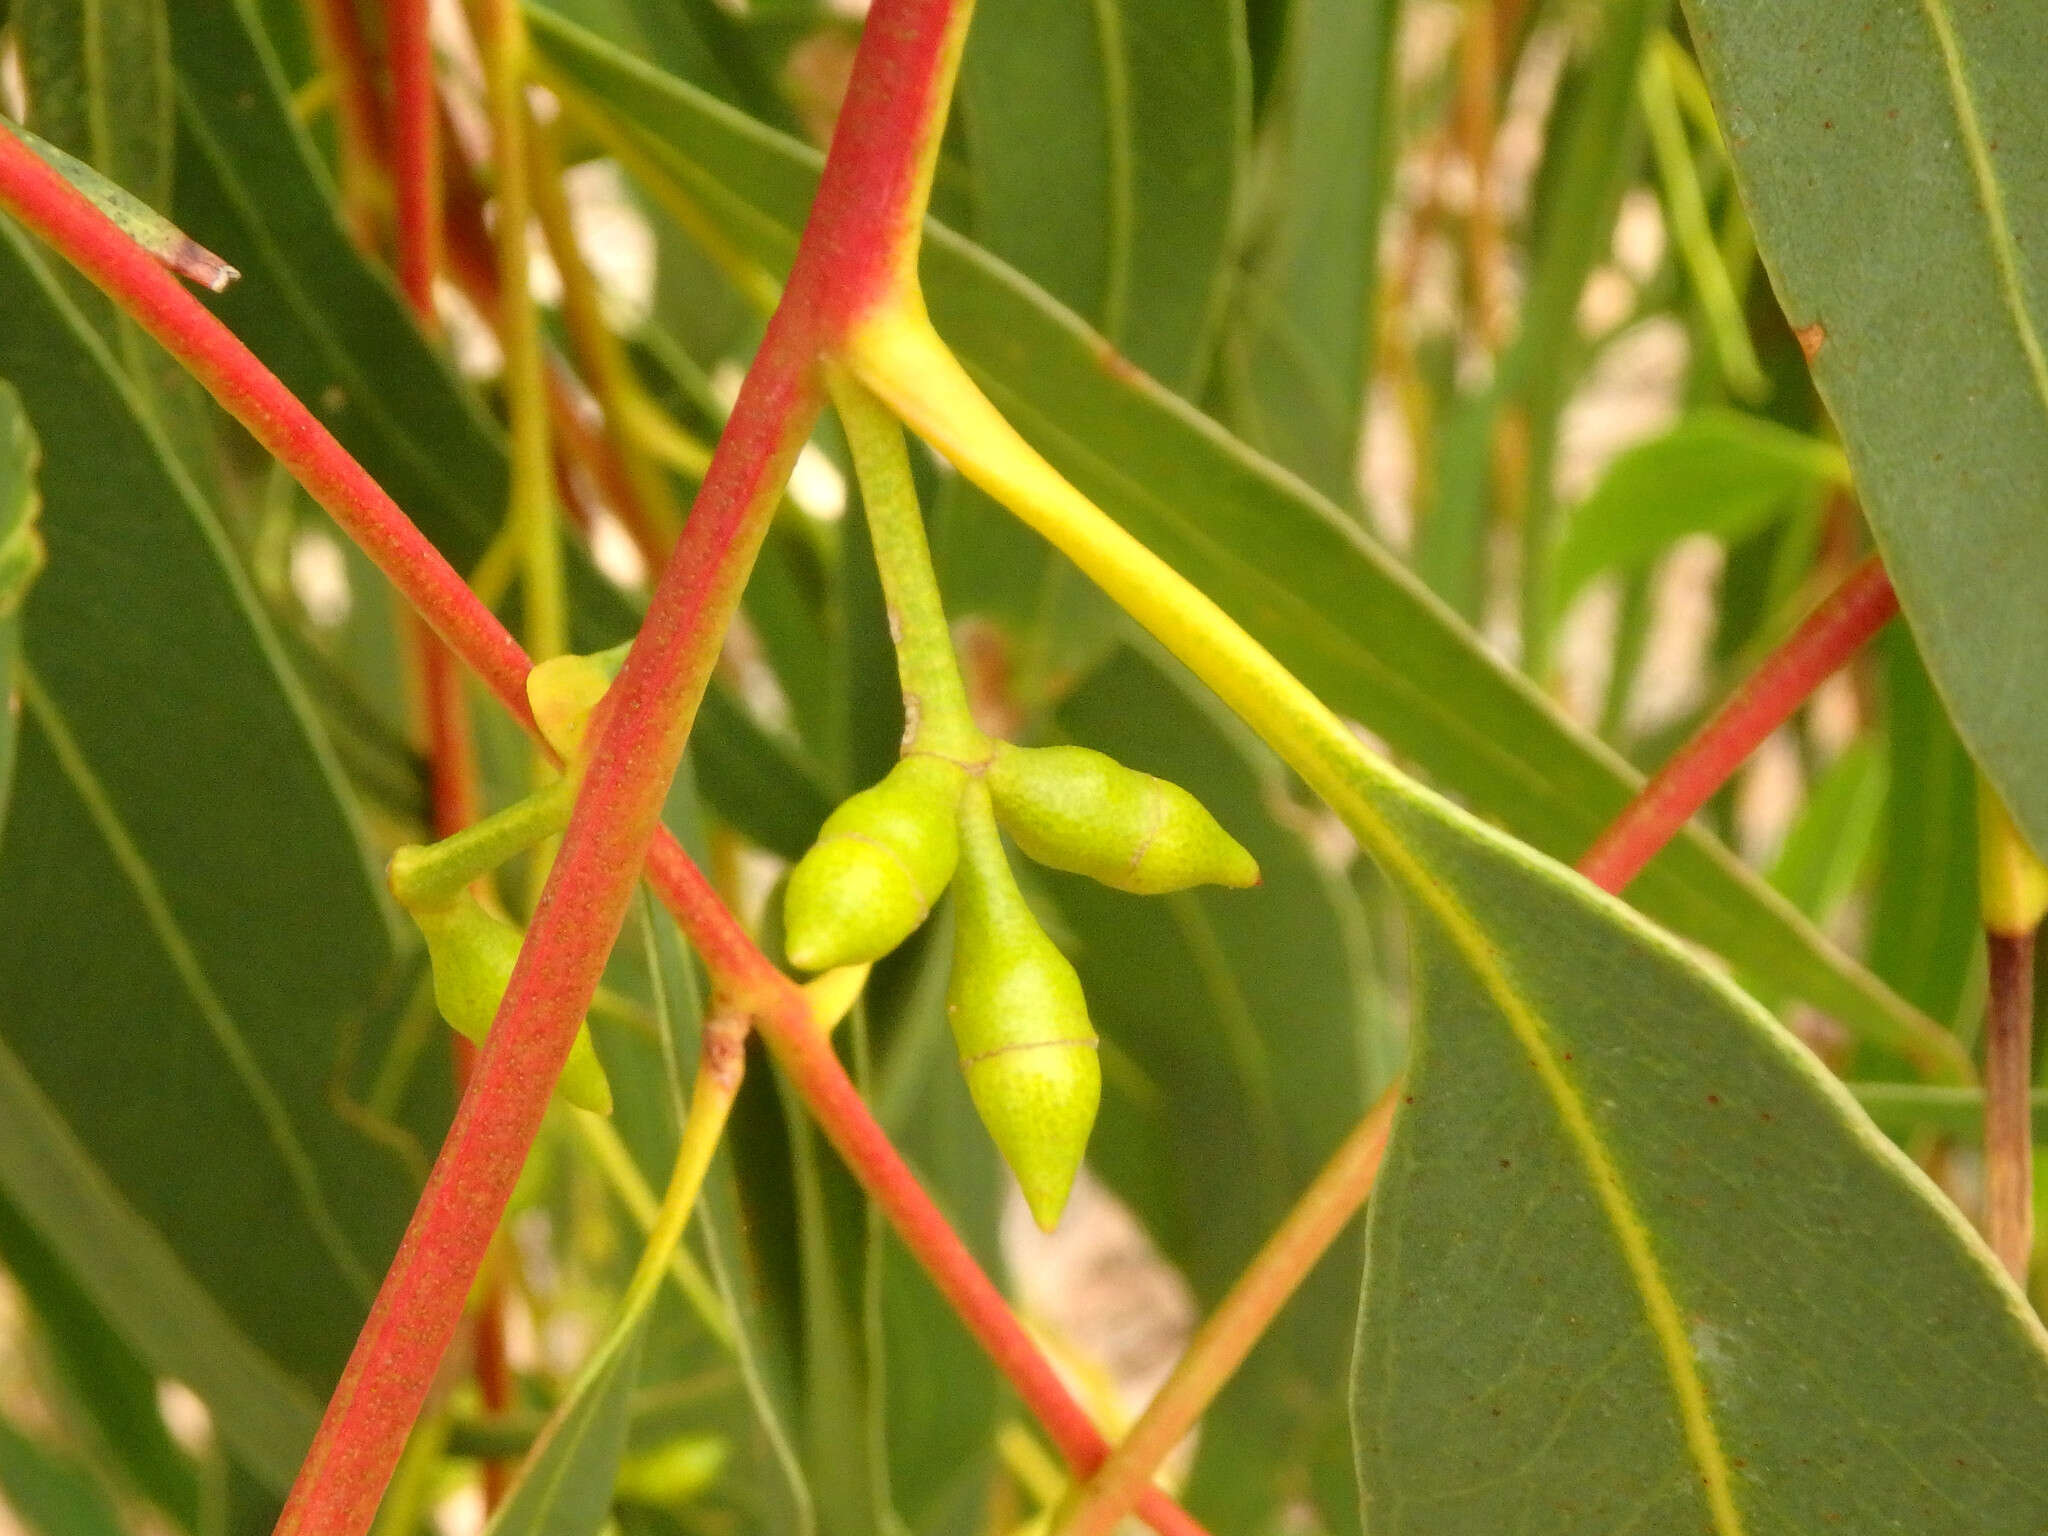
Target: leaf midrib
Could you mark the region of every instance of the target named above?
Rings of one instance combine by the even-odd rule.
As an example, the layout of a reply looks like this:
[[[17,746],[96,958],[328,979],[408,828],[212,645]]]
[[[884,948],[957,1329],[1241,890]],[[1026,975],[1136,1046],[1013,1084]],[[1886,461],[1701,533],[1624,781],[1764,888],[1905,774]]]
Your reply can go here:
[[[1681,1314],[1653,1249],[1649,1230],[1576,1085],[1563,1066],[1541,1014],[1517,991],[1497,950],[1482,927],[1445,885],[1436,880],[1371,801],[1371,791],[1355,784],[1346,798],[1346,819],[1370,846],[1373,857],[1431,912],[1524,1050],[1557,1114],[1561,1129],[1582,1163],[1639,1298],[1660,1355],[1688,1451],[1698,1471],[1714,1536],[1745,1536],[1745,1527],[1734,1500],[1731,1470]],[[1434,817],[1440,814],[1416,795],[1417,808]],[[1398,794],[1401,788],[1390,780],[1377,787]]]
[[[2021,275],[2019,250],[2005,208],[2005,197],[1978,116],[1960,44],[1945,0],[1922,0],[1921,7],[1940,52],[1957,127],[1985,221],[1999,291],[2026,360],[2037,401],[2048,416],[2048,359],[2028,304]]]

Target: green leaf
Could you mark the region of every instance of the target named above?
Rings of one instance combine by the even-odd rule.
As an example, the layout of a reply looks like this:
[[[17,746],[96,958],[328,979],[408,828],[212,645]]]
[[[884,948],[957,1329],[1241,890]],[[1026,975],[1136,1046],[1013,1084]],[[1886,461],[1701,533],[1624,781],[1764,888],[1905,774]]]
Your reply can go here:
[[[1253,231],[1222,343],[1218,388],[1225,420],[1245,442],[1299,475],[1341,507],[1358,503],[1357,469],[1373,328],[1380,215],[1393,153],[1392,70],[1400,0],[1300,0],[1288,13],[1280,80],[1262,132],[1255,169]]]
[[[626,1449],[629,1397],[637,1371],[648,1313],[645,1306],[618,1318],[597,1351],[581,1370],[574,1389],[548,1422],[507,1497],[487,1527],[487,1536],[596,1536],[610,1511],[613,1484]]]
[[[1504,667],[1350,519],[1148,380],[1114,364],[1102,341],[1008,269],[937,224],[928,224],[922,276],[937,325],[1011,421],[1086,493],[1224,607],[1335,709],[1357,719],[1516,834],[1556,857],[1577,857],[1641,783],[1614,755],[1564,720],[1537,691]],[[566,84],[641,133],[646,149],[766,262],[786,263],[815,183],[817,157],[539,11],[532,16],[535,47]],[[1837,1016],[1851,1029],[1884,1035],[1910,1011],[1720,846],[1695,829],[1672,843],[1631,888],[1631,897],[1661,921]]]
[[[209,304],[358,459],[460,571],[473,569],[503,515],[509,483],[503,436],[416,327],[390,277],[355,250],[336,212],[331,185],[290,106],[282,72],[242,0],[198,0],[177,6],[172,31],[179,113],[176,215],[188,232],[241,267],[243,278]],[[698,749],[718,759],[705,787],[743,831],[782,851],[816,801],[801,768],[781,744],[754,728],[723,682],[716,682],[696,733]],[[571,551],[569,574],[575,644],[588,651],[616,644],[637,629],[638,617],[623,594],[596,574],[580,551]]]
[[[1378,1065],[1399,1057],[1376,993],[1355,896],[1273,809],[1286,793],[1278,763],[1174,665],[1124,648],[1065,701],[1056,721],[1075,740],[1189,789],[1258,860],[1263,881],[1256,892],[1196,890],[1160,899],[1137,899],[1077,877],[1041,875],[1073,937],[1071,952],[1104,1044],[1105,1099],[1089,1160],[1133,1210],[1207,1310],[1215,1305],[1372,1099]],[[1301,1289],[1208,1414],[1186,1494],[1193,1512],[1214,1530],[1260,1530],[1303,1496],[1294,1477],[1322,1449],[1347,1459],[1342,1388],[1329,1363],[1344,1356],[1355,1328],[1359,1243],[1355,1229]],[[1353,1526],[1350,1489],[1336,1507],[1317,1510],[1325,1529]]]
[[[1628,450],[1615,459],[1589,497],[1572,513],[1555,562],[1556,606],[1561,610],[1590,579],[1606,571],[1641,572],[1683,536],[1708,533],[1728,542],[1739,540],[1788,510],[1794,502],[1847,482],[1847,467],[1832,446],[1754,415],[1712,407],[1691,412],[1667,433]]]
[[[0,831],[4,831],[15,752],[19,701],[14,681],[20,646],[20,608],[45,559],[44,545],[37,523],[40,503],[36,482],[39,448],[17,393],[0,381]]]
[[[69,1457],[34,1442],[5,1417],[0,1417],[0,1510],[8,1507],[38,1536],[123,1536],[123,1527],[108,1492],[89,1470]]]
[[[1770,872],[1771,883],[1814,921],[1826,922],[1854,890],[1871,856],[1888,795],[1888,763],[1875,741],[1860,739],[1850,744],[1812,786]]]
[[[1978,889],[1977,774],[1928,678],[1910,633],[1897,627],[1884,638],[1886,653],[1888,779],[1869,944],[1873,967],[1897,992],[1936,1019],[1955,1026],[1960,1022],[1972,970],[1984,944]]]
[[[2037,1475],[2048,1426],[2048,1335],[1952,1205],[1856,1109],[1845,1091],[1766,1014],[1619,905],[1440,803],[1367,789],[1402,853],[1418,952],[1421,1007],[1406,1097],[1373,1198],[1353,1407],[1367,1525],[1374,1533],[1656,1531],[2033,1531],[2048,1521],[2048,1488]]]
[[[1764,7],[1724,0],[1690,0],[1688,11],[1755,233],[1788,318],[1801,334],[1817,385],[1841,429],[1861,498],[1933,679],[1970,749],[2036,848],[2048,848],[2048,715],[2035,688],[2016,685],[2012,660],[2048,648],[2048,576],[2034,558],[2048,477],[2048,338],[2037,251],[2048,236],[2048,187],[2038,115],[2039,16],[2030,7],[1805,0]]]
[[[91,166],[144,203],[161,209],[170,202],[173,96],[168,53],[167,11],[163,0],[124,0],[111,6],[71,0],[17,0],[15,26],[21,52],[28,125],[46,139]]]
[[[1093,324],[1131,361],[1183,394],[1194,389],[1204,369],[1218,319],[1249,119],[1249,58],[1240,8],[1228,0],[1053,0],[1050,4],[990,6],[976,16],[962,63],[958,111],[969,142],[975,226],[982,242]]]
[[[124,1338],[159,1371],[184,1383],[205,1400],[224,1444],[272,1489],[286,1488],[317,1425],[320,1401],[259,1348],[111,1183],[12,1051],[0,1046],[0,1179],[28,1222]]]
[[[0,1184],[152,1364],[207,1393],[256,1394],[253,1404],[211,1401],[236,1452],[268,1479],[288,1478],[309,1427],[279,1401],[279,1392],[324,1391],[338,1372],[416,1194],[407,1163],[337,1110],[356,1090],[343,1074],[344,1044],[393,955],[387,913],[332,761],[214,521],[142,414],[117,364],[20,233],[0,228],[0,376],[11,378],[39,428],[49,562],[24,611],[24,719],[12,816],[0,852],[0,1043],[49,1134],[10,1113]],[[96,1191],[123,1240],[86,1244],[44,1180],[62,1177]],[[399,1132],[431,1146],[445,1116],[445,1077],[424,1084]],[[173,1332],[135,1315],[167,1311],[182,1287],[217,1319]],[[354,1042],[369,1061],[384,1045],[375,1036]],[[229,1371],[228,1345],[248,1358]]]
[[[30,1306],[67,1396],[82,1409],[99,1441],[135,1487],[187,1531],[199,1530],[199,1486],[193,1463],[169,1438],[158,1403],[155,1376],[95,1304],[80,1282],[11,1204],[0,1198],[0,1260]]]

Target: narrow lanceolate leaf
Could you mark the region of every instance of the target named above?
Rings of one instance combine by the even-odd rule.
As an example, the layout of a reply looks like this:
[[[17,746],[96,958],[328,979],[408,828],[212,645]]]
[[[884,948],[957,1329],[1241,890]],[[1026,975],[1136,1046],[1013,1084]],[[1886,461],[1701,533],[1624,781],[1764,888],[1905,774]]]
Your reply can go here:
[[[1216,391],[1226,420],[1243,439],[1344,507],[1358,502],[1357,464],[1372,335],[1379,220],[1391,161],[1391,92],[1398,0],[1304,0],[1290,8],[1277,102],[1269,111],[1255,160],[1250,239],[1221,344]]]
[[[1967,744],[2036,847],[2048,847],[2048,718],[2037,683],[2015,660],[2048,652],[2048,573],[2035,558],[2048,491],[2048,300],[2039,259],[2048,231],[2048,145],[2038,113],[2043,30],[2037,7],[1931,0],[1798,0],[1762,7],[1743,0],[1689,0],[1688,11],[1762,254],[1843,435],[1866,509],[1930,671]]]
[[[16,0],[13,10],[21,61],[28,125],[44,139],[88,165],[144,203],[160,208],[168,204],[171,189],[172,99],[165,0]]]
[[[1367,1528],[1381,1536],[1455,1531],[1586,1532],[2033,1532],[2048,1522],[2040,1449],[2048,1440],[2048,1336],[1954,1209],[1856,1110],[1842,1089],[1766,1015],[1620,906],[1448,809],[1379,798],[1407,852],[1422,1001],[1407,1097],[1374,1195],[1353,1407]]]
[[[15,678],[20,648],[20,610],[29,589],[45,560],[44,547],[37,521],[39,501],[35,480],[39,449],[18,396],[12,388],[0,382],[0,830],[5,826],[19,709]]]
[[[1002,411],[1078,486],[1225,608],[1333,707],[1363,723],[1517,835],[1559,858],[1576,858],[1637,789],[1640,780],[1512,673],[1340,511],[1149,381],[1118,365],[1103,341],[986,253],[933,223],[925,241],[923,280],[936,322]],[[534,44],[565,86],[639,133],[649,156],[704,202],[765,262],[787,262],[816,180],[816,157],[545,12],[532,13]],[[1834,947],[1725,849],[1695,830],[1655,859],[1629,893],[1654,917],[1860,1029],[1880,1036],[1926,1023]]]
[[[1587,499],[1572,513],[1555,559],[1555,600],[1560,609],[1592,578],[1607,571],[1638,575],[1682,537],[1705,533],[1733,543],[1831,486],[1847,484],[1847,468],[1839,449],[1759,417],[1711,406],[1689,414],[1668,432],[1619,455]]]
[[[152,1364],[210,1394],[224,1438],[266,1480],[288,1478],[312,1422],[286,1410],[279,1395],[323,1393],[342,1364],[416,1193],[393,1136],[431,1145],[445,1113],[446,1080],[424,1081],[400,1124],[369,1127],[346,1114],[376,1065],[387,1042],[363,1014],[392,957],[391,930],[337,774],[227,544],[107,349],[21,232],[0,228],[0,365],[38,426],[48,563],[23,609],[22,723],[12,814],[0,848],[0,1036],[21,1097],[41,1107],[0,1112],[0,1185]],[[53,1163],[93,1191],[126,1243],[85,1239],[64,1204],[49,1204]],[[161,1298],[183,1293],[215,1319],[210,1329],[167,1326]],[[267,1407],[234,1400],[268,1380]]]
[[[333,203],[333,189],[293,112],[278,63],[243,3],[178,5],[171,25],[179,117],[176,213],[186,229],[239,262],[247,274],[213,306],[237,334],[324,423],[460,570],[473,570],[504,512],[508,481],[503,437],[415,326],[392,280],[353,246]],[[776,738],[748,727],[740,706],[723,684],[714,684],[696,738],[721,771],[706,775],[707,792],[736,801],[733,817],[751,835],[801,849],[812,830],[782,808],[811,808],[818,796]],[[573,553],[568,567],[576,648],[595,651],[630,637],[638,620],[622,594]],[[732,766],[749,759],[788,793],[779,799]]]
[[[20,138],[38,157],[67,180],[130,239],[166,268],[212,291],[222,291],[239,276],[237,270],[187,236],[166,217],[89,164],[16,124],[0,122],[0,126]]]
[[[488,1536],[596,1536],[610,1510],[613,1485],[626,1448],[629,1399],[641,1353],[646,1313],[644,1306],[616,1326],[581,1372],[574,1392],[551,1417],[510,1494],[487,1528]]]
[[[1050,5],[988,7],[975,18],[962,68],[960,114],[969,142],[976,227],[984,242],[1093,324],[1130,360],[1176,390],[1191,391],[1203,369],[1224,295],[1226,258],[1245,153],[1251,83],[1241,8],[1218,0],[1054,0]]]

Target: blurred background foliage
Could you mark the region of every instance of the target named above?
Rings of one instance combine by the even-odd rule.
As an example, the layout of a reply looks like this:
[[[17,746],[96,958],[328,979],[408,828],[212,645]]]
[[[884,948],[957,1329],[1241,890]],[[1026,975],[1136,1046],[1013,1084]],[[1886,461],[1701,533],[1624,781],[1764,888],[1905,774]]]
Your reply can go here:
[[[980,0],[937,180],[933,311],[1007,412],[1057,429],[1046,450],[1422,778],[1553,855],[1570,858],[1711,707],[1871,546],[1844,461],[1762,269],[1685,25],[1662,0]],[[27,672],[0,874],[0,1500],[44,1536],[265,1531],[404,1221],[453,1099],[419,942],[381,892],[381,856],[424,832],[425,774],[400,615],[362,558],[136,331],[11,227],[0,228],[0,364],[33,428],[51,560],[22,623]],[[1082,742],[1192,788],[1260,859],[1264,887],[1141,903],[1029,868],[1026,893],[1081,972],[1104,1037],[1105,1106],[1077,1209],[1052,1239],[1028,1231],[948,1057],[944,915],[878,971],[848,1030],[850,1060],[886,1129],[1107,1425],[1122,1423],[1405,1054],[1406,934],[1382,880],[1276,760],[1061,560],[929,454],[919,458],[940,577],[982,719],[1020,742]],[[504,1506],[499,1531],[938,1533],[1020,1529],[1060,1487],[1047,1448],[758,1054],[676,1284],[590,1400],[547,1488]],[[216,307],[464,570],[485,559],[507,490],[496,338],[460,282],[443,283],[444,346],[419,334],[384,269],[389,200],[343,163],[328,15],[340,7],[381,47],[375,0],[10,0],[0,81],[7,111],[149,199],[245,274]],[[858,6],[795,0],[569,0],[529,13],[577,237],[640,384],[680,443],[711,442],[764,322],[721,250],[678,218],[698,207],[760,262],[784,256],[857,39]],[[1896,626],[1775,735],[1639,893],[1654,914],[1723,956],[1825,1058],[1876,1084],[1904,1073],[1857,1042],[1871,1016],[1916,1009],[1968,1035],[1980,1009],[1971,770],[1909,635]],[[492,1260],[513,1396],[487,1411],[465,1353],[386,1502],[385,1536],[481,1529],[486,1468],[524,1451],[606,1323],[673,1144],[702,1002],[694,964],[644,903],[627,927],[591,1022],[621,1102],[610,1127],[550,1122]],[[776,883],[832,804],[893,762],[901,718],[882,607],[845,450],[828,422],[798,467],[669,805],[669,822],[772,944]],[[1345,1377],[1362,1257],[1357,1232],[1338,1242],[1176,1464],[1182,1497],[1220,1532],[1357,1530]],[[645,554],[589,462],[563,457],[576,645],[624,639],[646,594]],[[456,207],[487,211],[491,179],[477,59],[459,6],[435,7]],[[486,802],[523,794],[531,764],[510,726],[476,704]],[[558,276],[535,235],[552,350],[574,358]],[[1976,1174],[1960,1151],[1938,1170],[1967,1205]],[[500,894],[518,912],[532,884],[514,867]]]

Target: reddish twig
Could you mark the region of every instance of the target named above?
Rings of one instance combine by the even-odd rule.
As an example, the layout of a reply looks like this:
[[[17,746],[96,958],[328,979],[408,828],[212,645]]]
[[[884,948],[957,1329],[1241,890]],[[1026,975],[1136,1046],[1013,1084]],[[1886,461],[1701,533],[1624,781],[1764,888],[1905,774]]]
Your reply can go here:
[[[2024,1290],[2033,1246],[2033,1143],[2031,1110],[2035,935],[2032,930],[2003,932],[1987,930],[1988,977],[1985,1034],[1985,1108],[1984,1139],[1986,1236],[1994,1252],[2018,1285]]]
[[[432,288],[441,263],[442,231],[439,119],[428,19],[428,0],[385,0],[385,28],[391,89],[389,146],[396,210],[396,263],[400,284],[421,323],[431,331],[436,325]]]
[[[314,26],[325,66],[335,77],[344,207],[357,243],[369,250],[376,238],[372,181],[376,167],[386,162],[383,118],[373,76],[368,46],[354,0],[310,0]]]
[[[234,336],[60,178],[8,137],[0,134],[0,205],[75,266],[172,353],[308,490],[526,729],[534,729],[522,686],[529,664],[521,648],[367,474]],[[674,839],[663,831],[648,850],[646,876],[735,1005],[753,1012],[821,1126],[1024,1400],[1084,1475],[1098,1465],[1108,1449],[875,1122],[811,1018],[802,994],[765,959]],[[1201,1527],[1156,1491],[1144,1498],[1139,1510],[1158,1531],[1193,1533]],[[434,1320],[407,1342],[414,1355],[437,1362],[454,1324]],[[390,1445],[401,1443],[410,1420],[396,1404],[383,1425]],[[368,1506],[389,1470],[359,1466],[369,1481]],[[841,218],[865,196],[857,185],[840,193]],[[863,262],[870,294],[886,257]],[[545,1100],[551,1073],[526,1086],[536,1102]],[[839,295],[848,306],[861,285],[848,281]],[[876,22],[901,8],[884,3]]]
[[[1622,890],[1813,691],[1861,648],[1898,610],[1897,598],[1878,556],[1868,556],[1659,771],[1575,866],[1589,881],[1614,894]]]
[[[419,712],[426,736],[429,777],[430,826],[435,839],[446,837],[477,820],[476,769],[473,739],[460,677],[449,651],[415,612],[408,615]]]

